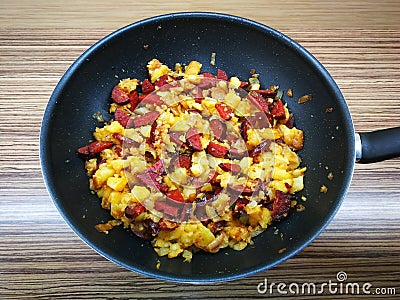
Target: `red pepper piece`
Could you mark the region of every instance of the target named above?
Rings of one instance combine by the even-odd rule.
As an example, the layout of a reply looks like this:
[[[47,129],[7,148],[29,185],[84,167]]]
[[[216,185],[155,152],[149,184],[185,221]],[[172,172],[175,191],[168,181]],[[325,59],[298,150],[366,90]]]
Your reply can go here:
[[[220,180],[216,178],[219,174],[218,172],[213,169],[210,169],[209,173],[207,177],[208,182],[212,184],[219,184],[220,182]]]
[[[180,147],[184,146],[185,144],[181,139],[180,141],[180,137],[184,134],[180,132],[169,132],[170,140],[171,141],[176,144]]]
[[[218,232],[218,231],[222,230],[226,223],[226,221],[224,220],[219,220],[221,221],[211,222],[211,224],[209,226],[211,231],[214,233]]]
[[[194,186],[199,189],[205,185],[207,183],[209,183],[213,185],[218,185],[220,184],[220,180],[216,177],[220,174],[213,169],[210,169],[208,174],[207,177],[206,181],[202,181],[199,177],[194,177],[191,183]],[[200,192],[199,190],[198,193]]]
[[[225,123],[223,123],[217,119],[212,119],[210,122],[210,126],[213,133],[216,139],[221,142],[226,136],[227,127]]]
[[[87,146],[84,146],[78,149],[77,150],[78,155],[83,156],[81,157],[87,158],[92,157],[104,150],[112,147],[114,144],[113,142],[109,142],[105,141],[104,142],[100,141],[95,141],[93,142]]]
[[[119,85],[116,85],[113,89],[111,95],[112,100],[116,103],[121,105],[124,104],[128,103],[130,99],[129,98],[129,94],[122,89]]]
[[[263,96],[267,98],[276,98],[274,97],[278,94],[277,93],[276,91],[267,89],[268,90],[254,90],[254,91]]]
[[[289,116],[289,117],[285,124],[289,129],[290,127],[290,129],[294,127],[294,115],[291,113]]]
[[[270,113],[259,112],[255,112],[254,116],[251,116],[247,117],[247,120],[253,128],[261,129],[262,128],[268,128],[273,121],[272,116]]]
[[[175,86],[176,86],[177,83],[175,79],[172,79],[171,81],[171,77],[168,75],[162,75],[162,76],[158,78],[154,84],[160,91],[167,90]]]
[[[226,138],[229,143],[231,143],[231,144],[236,142],[238,138],[235,134],[231,133],[227,134]]]
[[[154,207],[157,211],[161,211],[170,216],[178,216],[179,208],[171,205],[163,201],[155,201],[154,206]]]
[[[185,202],[185,200],[182,194],[181,193],[178,189],[176,189],[174,190],[168,191],[166,194],[167,197],[172,200],[180,202]]]
[[[200,87],[197,86],[193,89],[192,89],[190,93],[193,98],[195,99],[196,103],[202,103],[200,102],[204,99],[203,95],[202,90]]]
[[[117,108],[115,112],[114,119],[117,121],[125,128],[127,127],[130,120],[130,116],[125,112],[121,109],[119,108]]]
[[[233,109],[225,105],[221,104],[216,104],[215,107],[222,119],[226,120],[230,120],[232,117]]]
[[[137,179],[139,179],[145,186],[155,188],[153,189],[159,190],[160,184],[160,183],[162,179],[160,175],[147,169],[147,170],[144,171],[137,174],[136,175]]]
[[[252,157],[253,157],[259,154],[264,151],[266,151],[268,150],[271,143],[271,141],[269,140],[265,140],[253,148],[248,151],[249,156]]]
[[[169,77],[166,73],[166,75],[163,75],[156,80],[154,84],[156,86],[160,88],[161,87],[167,84],[169,84]]]
[[[200,134],[197,132],[196,128],[192,127],[186,132],[186,139],[188,146],[192,148],[197,151],[199,151],[203,150],[203,146],[202,146],[200,138]]]
[[[250,86],[249,82],[245,82],[241,81],[240,86],[241,89],[246,89]]]
[[[142,83],[142,91],[144,94],[148,94],[154,91],[155,89],[152,83],[147,79],[145,79]]]
[[[158,222],[159,226],[159,229],[162,230],[168,230],[168,231],[172,230],[178,226],[177,223],[170,221],[168,221],[168,225],[164,220],[165,219],[160,219],[159,224]]]
[[[138,93],[136,92],[138,91],[132,91],[129,95],[129,101],[131,106],[130,109],[132,111],[134,111],[140,102]]]
[[[266,103],[266,99],[256,92],[254,91],[250,91],[247,96],[247,99],[260,110],[266,113],[269,113],[269,106],[267,102]]]
[[[125,209],[125,216],[130,219],[135,219],[141,214],[146,211],[146,209],[142,204],[138,203],[133,205],[128,205]]]
[[[246,141],[248,140],[248,136],[247,131],[251,127],[249,122],[246,120],[244,120],[241,124],[240,129],[240,133],[242,138]]]
[[[121,147],[116,147],[115,146],[114,151],[117,155],[117,156],[121,157],[123,152]]]
[[[240,185],[241,184],[237,185],[228,184],[227,188],[235,194],[240,194],[246,196],[250,196],[255,192],[246,186]]]
[[[204,72],[200,74],[204,76],[202,77],[209,78],[215,78],[215,75],[211,73],[205,72]]]
[[[90,155],[89,150],[89,146],[85,145],[87,146],[79,147],[81,148],[77,149],[77,154],[82,157],[84,158],[88,158]]]
[[[225,147],[221,145],[211,142],[210,142],[207,147],[207,150],[209,154],[215,157],[221,158],[225,156],[228,152],[228,148]]]
[[[156,136],[157,122],[153,122],[151,125],[150,136],[148,139],[148,141],[150,144],[154,144],[155,140],[156,140]]]
[[[161,159],[156,162],[150,167],[147,170],[151,172],[153,172],[157,174],[163,174],[165,172],[165,168],[163,160],[162,161]]]
[[[183,168],[190,169],[190,168],[192,164],[191,156],[187,155],[181,155],[179,156],[178,157],[178,166]]]
[[[164,103],[157,94],[153,93],[149,94],[146,94],[139,96],[139,100],[144,103],[153,104],[157,106],[159,106],[163,104]]]
[[[235,203],[233,213],[233,217],[238,218],[238,220],[243,213],[244,213],[246,205],[249,203],[249,200],[248,200],[244,198],[238,198],[236,202]]]
[[[157,111],[152,111],[150,112],[145,114],[139,117],[134,118],[132,122],[133,127],[137,128],[138,127],[151,124],[158,118],[159,114]]]
[[[180,154],[182,155],[177,155],[171,158],[170,166],[174,166],[175,168],[179,167],[181,168],[185,168],[189,170],[192,164],[191,157],[190,155],[186,154]]]
[[[279,221],[287,215],[289,211],[291,202],[290,197],[281,191],[277,190],[276,189],[275,196],[275,197],[272,208],[272,220],[275,221]]]
[[[121,144],[123,144],[128,147],[139,147],[140,144],[136,141],[123,135],[118,133],[114,133],[113,136],[115,138],[119,140]]]
[[[241,150],[234,148],[230,148],[229,150],[229,154],[231,158],[241,159],[242,158],[248,154],[247,151],[243,150]]]
[[[165,183],[161,183],[159,186],[159,191],[164,194],[167,192],[168,192],[169,188],[169,186]]]
[[[217,72],[217,77],[219,80],[223,80],[228,81],[228,77],[225,71],[224,71],[220,69],[218,69]]]
[[[241,169],[239,165],[237,164],[225,163],[221,163],[218,165],[223,171],[230,172],[234,175],[240,173]]]
[[[105,142],[98,141],[94,141],[96,142],[92,142],[89,146],[89,151],[90,155],[92,155],[97,154],[106,149],[112,148],[111,147],[115,144],[112,142],[103,141]]]
[[[285,117],[285,112],[283,102],[281,100],[277,100],[274,105],[271,111],[271,114],[277,119],[284,119]]]
[[[202,79],[198,85],[198,87],[204,89],[208,89],[216,85],[216,78],[213,74],[209,73],[202,73],[201,76],[202,74],[204,78]]]

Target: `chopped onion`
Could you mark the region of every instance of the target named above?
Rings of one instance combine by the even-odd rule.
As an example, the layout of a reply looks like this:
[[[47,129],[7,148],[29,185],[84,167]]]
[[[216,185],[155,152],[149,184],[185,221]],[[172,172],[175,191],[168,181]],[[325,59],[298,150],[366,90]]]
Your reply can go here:
[[[300,104],[310,101],[312,98],[312,94],[308,94],[306,95],[305,95],[301,97],[298,99],[298,103]]]

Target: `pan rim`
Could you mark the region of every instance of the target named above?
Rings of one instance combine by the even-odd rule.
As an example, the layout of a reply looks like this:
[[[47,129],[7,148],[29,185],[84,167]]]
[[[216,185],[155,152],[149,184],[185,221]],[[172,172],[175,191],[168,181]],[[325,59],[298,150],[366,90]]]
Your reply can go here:
[[[109,260],[127,269],[146,276],[172,282],[197,284],[232,281],[260,273],[276,266],[299,253],[319,236],[337,213],[350,185],[354,169],[355,155],[355,135],[350,113],[340,90],[333,78],[325,68],[311,53],[298,43],[282,33],[264,24],[241,17],[232,15],[212,12],[178,12],[151,17],[125,26],[107,35],[85,50],[66,71],[57,84],[50,98],[45,110],[41,125],[39,143],[40,143],[39,152],[42,173],[46,187],[57,209],[65,221],[78,237],[99,254]],[[201,276],[197,273],[195,277],[172,274],[160,271],[156,272],[151,272],[131,266],[111,256],[88,240],[64,213],[50,174],[50,158],[47,150],[48,146],[45,142],[50,130],[48,124],[52,117],[59,95],[75,72],[89,56],[120,35],[139,27],[180,18],[197,18],[216,19],[241,25],[271,35],[280,42],[290,47],[318,72],[319,76],[329,85],[338,101],[342,101],[341,105],[348,120],[346,134],[349,147],[352,150],[347,161],[347,184],[342,187],[334,210],[330,211],[329,215],[317,230],[312,234],[310,238],[295,249],[284,254],[277,260],[268,264],[258,265],[244,271],[233,274],[224,274]]]

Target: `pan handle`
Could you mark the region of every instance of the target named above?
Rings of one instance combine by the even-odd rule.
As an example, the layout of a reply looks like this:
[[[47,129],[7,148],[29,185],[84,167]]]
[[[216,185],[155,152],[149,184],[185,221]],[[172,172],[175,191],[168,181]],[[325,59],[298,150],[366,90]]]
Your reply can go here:
[[[380,161],[396,157],[400,157],[400,127],[390,128],[371,132],[361,133],[356,133],[356,161],[360,163],[371,163]]]

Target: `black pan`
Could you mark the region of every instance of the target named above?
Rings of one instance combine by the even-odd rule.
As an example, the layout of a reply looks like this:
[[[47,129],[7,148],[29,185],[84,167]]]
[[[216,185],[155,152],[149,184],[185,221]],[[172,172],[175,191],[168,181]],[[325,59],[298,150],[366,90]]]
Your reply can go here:
[[[144,275],[179,282],[211,282],[231,280],[248,276],[272,267],[295,255],[315,239],[332,219],[345,196],[351,180],[356,156],[367,162],[393,157],[400,154],[400,128],[384,132],[383,137],[389,139],[390,143],[372,143],[360,150],[359,135],[355,134],[350,114],[339,88],[324,67],[306,50],[288,37],[264,25],[238,17],[212,13],[178,13],[151,18],[132,24],[113,33],[101,40],[89,49],[69,68],[56,87],[50,99],[43,120],[40,139],[40,154],[43,173],[48,190],[62,216],[80,238],[101,255],[126,268]],[[122,77],[146,78],[146,63],[154,57],[171,66],[178,62],[185,63],[195,59],[203,64],[203,71],[215,73],[217,68],[226,70],[230,76],[249,77],[249,69],[255,68],[265,86],[278,83],[283,91],[293,87],[294,99],[285,98],[290,110],[294,113],[296,126],[305,132],[304,148],[299,154],[308,170],[305,177],[305,189],[301,194],[307,197],[306,210],[300,213],[293,212],[286,219],[255,238],[255,245],[238,252],[228,249],[215,254],[197,253],[191,263],[184,263],[182,258],[172,259],[157,256],[150,244],[137,238],[130,232],[121,228],[115,228],[107,235],[98,232],[94,226],[110,219],[108,212],[102,209],[98,197],[89,193],[88,178],[84,171],[83,162],[75,153],[76,149],[88,143],[93,131],[99,124],[91,115],[99,110],[106,119],[112,118],[108,113],[111,90]],[[382,136],[383,132],[361,136],[362,142],[373,142]],[[295,99],[306,94],[312,94],[312,101],[299,105]],[[209,64],[212,51],[216,53],[216,68]],[[321,185],[327,185],[327,194],[319,192]],[[329,171],[335,176],[331,181],[326,178]],[[161,263],[159,270],[156,265],[159,259]],[[276,229],[284,235],[274,234]],[[285,252],[279,254],[281,248],[286,248]],[[326,113],[327,108],[334,110]],[[380,149],[373,149],[377,144]]]

